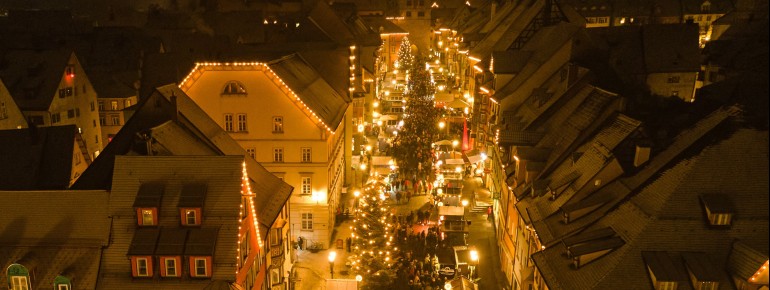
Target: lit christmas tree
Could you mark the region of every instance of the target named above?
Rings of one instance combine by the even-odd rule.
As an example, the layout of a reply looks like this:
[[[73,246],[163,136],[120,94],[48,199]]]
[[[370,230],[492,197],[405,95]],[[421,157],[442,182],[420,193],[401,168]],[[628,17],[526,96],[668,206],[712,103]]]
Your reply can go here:
[[[383,190],[378,183],[366,185],[357,202],[357,211],[353,231],[354,251],[357,258],[354,264],[355,272],[362,276],[361,289],[392,289],[395,280],[394,259],[397,255],[398,248],[395,244],[393,232],[394,225],[391,224],[392,214],[389,209],[384,203],[386,197]]]
[[[395,67],[400,70],[407,71],[411,69],[414,63],[415,59],[412,53],[411,47],[411,43],[409,41],[408,37],[404,36],[402,40],[398,53],[398,65]]]
[[[415,65],[409,73],[411,76],[407,84],[405,95],[407,101],[405,111],[404,123],[393,142],[393,156],[399,167],[399,173],[409,178],[416,175],[418,179],[430,177],[432,165],[435,161],[431,149],[431,144],[437,140],[439,132],[437,128],[440,111],[434,105],[434,99],[435,87],[431,80],[429,72],[419,65]]]

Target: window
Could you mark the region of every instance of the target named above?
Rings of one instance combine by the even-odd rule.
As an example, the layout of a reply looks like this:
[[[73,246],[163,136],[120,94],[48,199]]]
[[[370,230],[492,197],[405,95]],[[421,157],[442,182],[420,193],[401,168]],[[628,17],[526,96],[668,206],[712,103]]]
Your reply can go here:
[[[256,159],[256,153],[255,155],[256,149],[254,148],[247,148],[246,150],[248,155],[253,159]]]
[[[313,230],[313,214],[308,212],[303,212],[305,213],[301,213],[301,230]]]
[[[100,116],[99,119],[99,124],[102,126],[106,126],[106,117],[102,116]]]
[[[136,258],[136,276],[142,277],[146,277],[150,276],[149,270],[148,259],[146,258]]]
[[[279,228],[275,228],[277,229],[272,229],[270,233],[270,245],[276,245],[280,244],[281,240],[281,229]]]
[[[283,148],[274,148],[273,150],[274,154],[274,158],[273,162],[284,162],[283,153],[284,153]]]
[[[406,11],[406,17],[411,17],[412,16],[412,12],[410,11]]]
[[[391,113],[402,113],[404,112],[404,108],[400,107],[391,107],[390,110]]]
[[[419,17],[423,17],[425,16],[425,12],[423,11],[418,11],[417,16]]]
[[[120,124],[120,120],[119,115],[111,115],[112,125],[119,126]]]
[[[598,17],[597,19],[598,23],[602,24],[606,24],[607,22],[608,21],[606,17]]]
[[[169,277],[178,277],[179,275],[177,269],[177,260],[172,258],[169,258],[164,260],[165,274],[164,276]]]
[[[110,102],[111,108],[111,110],[118,110],[118,102],[116,101],[112,101]]]
[[[56,290],[70,290],[70,288],[68,284],[58,284]]]
[[[198,219],[198,209],[183,209],[183,224],[186,225],[200,225],[200,223]]]
[[[81,162],[80,156],[77,154],[73,154],[73,160],[75,165],[79,165]]]
[[[51,115],[51,123],[55,124],[60,122],[61,120],[61,118],[60,113],[56,113]]]
[[[87,88],[85,84],[83,84],[82,90],[84,94],[87,92],[86,88]]]
[[[304,162],[312,162],[311,148],[309,147],[304,147],[302,148],[301,149],[301,161]]]
[[[233,132],[233,118],[232,114],[225,114],[224,117],[224,130],[228,132]]]
[[[126,99],[125,101],[124,99],[124,108],[126,107],[130,107],[131,105],[131,101],[130,99]]]
[[[76,117],[80,117],[80,112],[79,108],[75,108],[75,115]]]
[[[207,267],[207,262],[205,258],[194,258],[194,276],[199,277],[204,277],[208,276]]]
[[[29,284],[27,276],[12,276],[11,279],[11,290],[29,290]]]
[[[274,116],[273,119],[273,133],[283,133],[283,117],[281,116]]]
[[[413,5],[413,1],[411,0],[406,0],[406,6],[408,6],[408,7]]]
[[[90,107],[91,111],[94,111],[95,109],[95,105],[93,101],[91,102],[90,103]]]
[[[246,114],[239,114],[238,113],[237,118],[238,131],[244,132],[247,131],[247,118]]]
[[[704,2],[701,6],[701,12],[709,12],[710,10],[710,3],[708,2]]]
[[[140,226],[151,226],[156,225],[156,209],[154,208],[140,208],[137,210],[139,215],[138,220]]]
[[[6,105],[5,102],[0,102],[0,119],[4,119],[8,118]]]
[[[310,195],[312,192],[312,181],[311,177],[302,177],[301,180],[301,190],[300,194],[303,195]]]
[[[237,94],[245,94],[247,93],[244,86],[240,83],[236,81],[229,81],[225,86],[222,94],[228,95]]]
[[[74,118],[75,117],[75,113],[74,109],[71,109],[67,111],[67,115],[68,119]]]
[[[95,135],[95,143],[98,144],[99,142],[99,135]]]
[[[679,83],[680,81],[680,76],[669,76],[667,82],[670,83]]]
[[[59,89],[59,98],[63,98],[66,97],[66,93],[65,89]]]
[[[105,109],[104,102],[102,101],[98,101],[98,108],[100,111],[104,111]]]

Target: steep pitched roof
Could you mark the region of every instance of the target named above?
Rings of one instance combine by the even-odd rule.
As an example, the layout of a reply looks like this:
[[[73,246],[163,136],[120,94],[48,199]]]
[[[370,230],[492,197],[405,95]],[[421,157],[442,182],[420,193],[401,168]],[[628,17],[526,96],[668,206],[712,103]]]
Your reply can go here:
[[[767,131],[740,129],[725,140],[708,147],[689,159],[679,161],[641,190],[638,194],[598,221],[590,229],[610,226],[626,241],[626,245],[592,263],[577,269],[569,269],[562,256],[563,246],[557,244],[532,256],[550,289],[611,289],[622,288],[628,285],[650,285],[650,278],[642,255],[642,251],[667,251],[670,257],[689,259],[689,252],[703,252],[711,266],[737,273],[728,263],[730,254],[735,251],[735,239],[759,253],[764,253],[763,260],[767,260],[768,246],[768,194],[768,166],[766,161],[768,136]],[[738,209],[730,229],[714,229],[709,227],[703,217],[703,209],[698,200],[698,194],[715,191],[728,196],[737,204],[743,204],[743,208]],[[721,285],[731,285],[731,279],[722,270],[715,275]],[[677,266],[681,272],[686,270],[687,264],[681,263]]]
[[[5,52],[0,58],[0,76],[19,107],[23,111],[32,110],[43,111],[48,110],[55,95],[60,82],[64,74],[64,70],[73,52],[66,50],[44,50],[40,51],[28,50],[11,50]]]
[[[107,245],[110,231],[107,210],[108,191],[34,191],[14,192],[0,191],[0,196],[3,200],[0,206],[3,217],[0,222],[0,263],[7,265],[17,262],[36,273],[31,286],[35,289],[50,288],[56,276],[63,275],[71,278],[72,286],[81,289],[95,289],[101,255],[100,248]],[[0,273],[0,279],[6,281],[6,273]]]
[[[408,34],[408,31],[407,31],[391,21],[387,19],[383,16],[362,16],[361,18],[372,30],[381,34],[398,34]]]
[[[4,176],[0,181],[0,190],[23,190],[66,189],[69,185],[72,169],[74,147],[78,133],[76,125],[65,125],[67,126],[33,127],[26,129],[0,130],[0,159],[0,176]]]
[[[327,126],[334,130],[338,127],[342,120],[348,105],[346,98],[341,95],[324,80],[323,77],[298,54],[287,56],[269,63],[270,68],[294,91],[310,109],[321,118]]]
[[[172,144],[158,143],[157,148],[162,148],[167,151],[155,150],[161,153],[176,155],[202,154],[207,155],[246,155],[245,150],[234,140],[182,91],[174,84],[156,88],[153,94],[139,103],[135,113],[71,188],[80,189],[109,189],[112,185],[112,173],[117,155],[147,155],[147,145],[138,136],[146,135],[153,142],[177,142]],[[253,181],[252,190],[256,195],[256,202],[260,221],[269,227],[279,215],[282,207],[289,197],[293,188],[275,176],[251,158],[245,158],[249,177]],[[185,146],[177,143],[189,139],[197,140],[196,145]],[[173,122],[177,129],[163,129],[167,122]],[[185,138],[178,137],[168,138],[174,134],[187,134]],[[158,132],[158,139],[152,136],[152,132]]]

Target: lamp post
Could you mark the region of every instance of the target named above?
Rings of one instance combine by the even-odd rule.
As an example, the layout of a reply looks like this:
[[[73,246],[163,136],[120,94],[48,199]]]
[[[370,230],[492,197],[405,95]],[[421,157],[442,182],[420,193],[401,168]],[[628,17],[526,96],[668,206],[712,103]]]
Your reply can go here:
[[[471,264],[470,268],[469,279],[473,279],[473,271],[475,270],[475,266],[478,264],[479,258],[478,252],[474,249],[470,251]]]
[[[361,193],[359,190],[355,190],[353,194],[355,199],[354,206],[354,212],[357,213],[358,199]]]
[[[333,279],[334,270],[333,269],[334,265],[334,261],[336,258],[336,251],[331,251],[328,256],[329,264],[330,262],[330,267],[331,279]]]
[[[367,167],[365,163],[361,163],[360,167],[359,167],[361,171],[361,186],[363,189],[364,183],[364,174]]]

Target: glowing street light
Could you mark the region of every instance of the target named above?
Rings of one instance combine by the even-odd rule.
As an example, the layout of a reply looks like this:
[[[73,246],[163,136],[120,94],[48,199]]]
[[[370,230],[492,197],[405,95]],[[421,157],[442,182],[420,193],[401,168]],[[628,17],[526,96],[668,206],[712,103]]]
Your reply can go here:
[[[334,270],[333,272],[334,262],[336,258],[336,251],[331,251],[328,256],[328,260],[330,264],[330,269],[331,277],[333,280],[333,276]]]
[[[461,205],[462,203],[463,208],[464,207],[468,206],[469,203],[468,200],[462,200]]]
[[[477,251],[474,249],[473,248],[470,252],[471,263],[470,268],[469,279],[472,279],[473,277],[473,271],[475,270],[475,266],[478,265],[479,260],[479,256]]]
[[[444,121],[440,121],[438,124],[439,128],[441,129],[445,128],[446,124]]]

